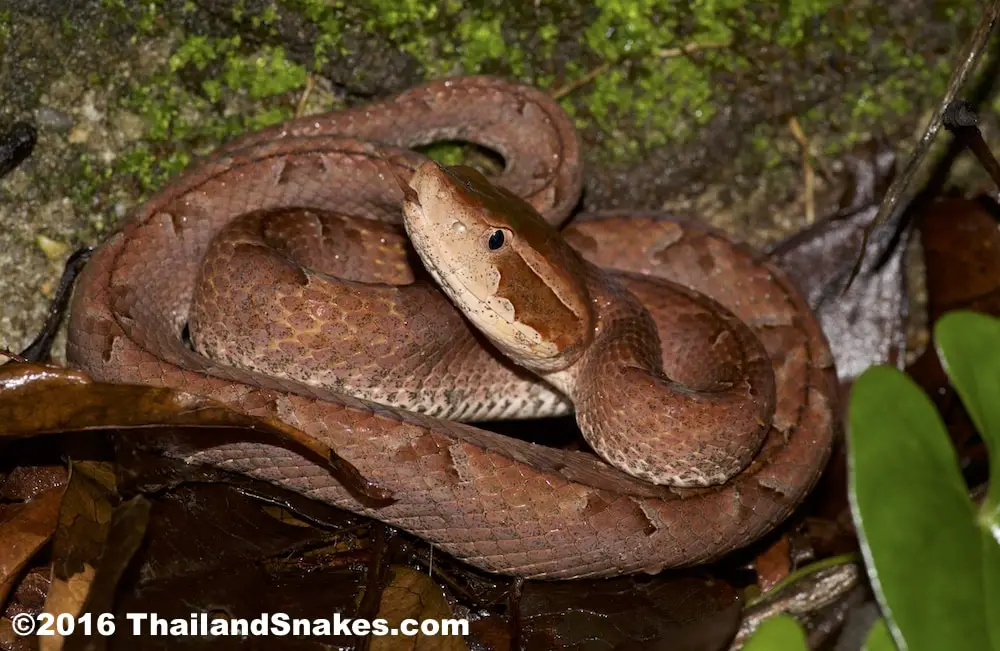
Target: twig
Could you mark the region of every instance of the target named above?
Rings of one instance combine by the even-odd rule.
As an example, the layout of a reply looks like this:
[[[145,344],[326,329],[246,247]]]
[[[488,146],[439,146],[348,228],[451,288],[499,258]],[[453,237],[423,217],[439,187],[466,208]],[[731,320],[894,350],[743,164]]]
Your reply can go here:
[[[0,348],[0,357],[6,357],[14,362],[19,363],[30,363],[30,361],[24,357],[18,354],[13,352],[6,348]]]
[[[701,50],[718,49],[727,47],[732,43],[727,40],[725,41],[717,41],[695,42],[688,43],[680,47],[668,48],[662,49],[657,52],[657,56],[661,58],[671,58],[686,54],[694,53]]]
[[[793,136],[799,144],[801,148],[801,163],[803,168],[804,180],[804,187],[805,211],[807,220],[811,222],[815,220],[815,172],[811,163],[811,158],[810,143],[797,120],[794,116],[789,119],[789,127]]]
[[[607,61],[587,72],[581,77],[566,84],[554,90],[550,91],[550,95],[557,100],[562,98],[594,80],[612,67],[613,62]],[[730,41],[710,41],[708,42],[692,42],[679,47],[661,49],[654,54],[659,58],[671,58],[702,50],[723,48],[730,45]]]
[[[300,97],[296,107],[295,117],[301,117],[305,111],[307,101],[315,86],[315,82],[312,73],[308,73],[306,79],[306,85],[301,96]]]
[[[957,100],[951,103],[945,111],[942,119],[944,127],[953,133],[964,145],[970,149],[996,184],[1000,189],[1000,164],[993,155],[978,126],[978,118],[973,108],[967,101]]]
[[[565,85],[550,92],[550,95],[557,100],[562,98],[589,83],[611,68],[611,62],[604,62],[581,77]]]
[[[902,173],[896,176],[887,191],[874,219],[864,232],[860,251],[853,269],[842,292],[846,293],[862,268],[868,242],[873,231],[891,215],[916,173],[942,123],[942,116],[945,110],[952,102],[979,60],[1000,14],[1000,0],[993,0],[983,13],[981,21],[969,39],[950,78],[946,92],[931,118],[920,140],[912,153]]]

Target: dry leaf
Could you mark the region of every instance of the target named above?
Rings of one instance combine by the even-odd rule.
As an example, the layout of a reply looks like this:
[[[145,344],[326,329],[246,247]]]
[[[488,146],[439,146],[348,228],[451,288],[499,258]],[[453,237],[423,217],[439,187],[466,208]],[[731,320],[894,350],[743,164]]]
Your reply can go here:
[[[451,608],[439,585],[426,574],[403,566],[396,566],[390,569],[393,576],[389,585],[383,590],[378,617],[387,620],[389,626],[398,629],[404,619],[413,619],[419,622],[454,618]],[[376,637],[371,640],[371,651],[468,651],[469,647],[462,635],[445,635],[427,636],[422,634],[415,636],[388,636]]]
[[[44,491],[30,501],[22,504],[10,506],[2,512],[4,517],[0,524],[0,603],[5,603],[8,595],[20,577],[20,573],[41,547],[47,543],[56,531],[61,503],[66,486],[55,486]]]

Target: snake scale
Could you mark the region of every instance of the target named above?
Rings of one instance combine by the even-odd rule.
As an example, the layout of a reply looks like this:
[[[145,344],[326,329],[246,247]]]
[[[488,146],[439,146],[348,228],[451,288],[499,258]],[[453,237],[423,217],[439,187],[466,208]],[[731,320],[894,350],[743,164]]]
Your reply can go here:
[[[231,441],[188,454],[185,460],[236,471],[404,529],[483,570],[530,578],[566,579],[648,572],[712,561],[763,536],[789,515],[814,485],[828,458],[836,426],[836,376],[830,351],[817,320],[791,281],[765,257],[705,226],[654,212],[599,212],[569,218],[583,188],[579,146],[573,124],[557,104],[539,90],[490,77],[465,77],[429,82],[366,106],[297,119],[239,138],[194,165],[146,202],[95,253],[79,279],[70,312],[68,360],[101,381],[165,386],[212,398],[250,415],[279,419],[324,442],[398,501],[377,509],[359,502],[319,464],[277,444]],[[691,408],[651,400],[643,387],[628,391],[577,377],[574,399],[589,401],[590,420],[608,417],[638,434],[656,418],[670,420],[668,443],[681,456],[714,460],[716,445],[729,445],[734,427],[753,430],[724,477],[679,477],[674,486],[642,480],[648,460],[611,459],[613,466],[590,452],[550,448],[479,429],[468,421],[567,414],[574,408],[558,375],[545,378],[505,359],[431,283],[407,246],[400,206],[438,196],[406,186],[427,160],[411,148],[442,140],[466,140],[494,150],[504,158],[504,171],[489,182],[522,199],[555,227],[587,268],[605,271],[614,289],[639,306],[632,316],[652,321],[652,339],[629,343],[632,329],[610,338],[612,355],[628,348],[662,370],[663,382]],[[571,301],[554,306],[503,288],[519,318],[562,342],[560,313]],[[523,283],[539,285],[531,260],[521,256]],[[594,297],[599,320],[594,341],[613,330]],[[712,400],[715,395],[740,396],[740,402]],[[595,364],[587,373],[619,373]],[[613,440],[611,450],[639,449]],[[226,250],[224,234],[238,245]]]

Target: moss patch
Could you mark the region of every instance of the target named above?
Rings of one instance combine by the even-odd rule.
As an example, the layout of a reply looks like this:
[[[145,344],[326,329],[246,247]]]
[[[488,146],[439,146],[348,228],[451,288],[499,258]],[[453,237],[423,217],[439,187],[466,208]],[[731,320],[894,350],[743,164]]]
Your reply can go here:
[[[7,42],[11,35],[12,29],[11,18],[11,14],[10,10],[0,11],[0,55],[7,49]]]
[[[148,126],[144,141],[118,157],[109,173],[93,167],[91,181],[119,174],[131,176],[144,194],[156,188],[197,154],[234,135],[290,118],[308,72],[345,57],[349,33],[403,51],[420,63],[426,78],[457,74],[501,74],[540,86],[565,90],[560,101],[593,146],[588,150],[599,162],[630,163],[659,148],[678,148],[698,138],[723,111],[747,113],[736,122],[780,125],[795,114],[807,134],[824,133],[819,149],[832,156],[868,136],[873,127],[919,111],[946,83],[950,61],[920,52],[889,28],[894,18],[878,5],[836,3],[831,0],[789,0],[780,4],[737,0],[698,0],[685,4],[664,0],[595,0],[576,6],[553,0],[506,3],[478,0],[427,3],[422,0],[237,0],[229,5],[231,24],[248,25],[255,35],[252,40],[213,27],[212,33],[190,34],[177,29],[179,15],[189,24],[202,23],[199,5],[178,0],[127,3],[123,0],[101,0],[109,11],[134,24],[137,36],[170,39],[170,51],[159,68],[138,74],[123,92],[122,107],[139,115]],[[292,13],[315,31],[310,58],[286,49],[274,26]],[[958,34],[978,16],[973,0],[952,0],[944,10]],[[457,148],[440,144],[427,151],[445,162],[459,159]],[[744,138],[753,152],[765,151],[763,126]],[[849,60],[854,69],[841,73],[834,70],[838,60]],[[783,96],[766,96],[769,76]],[[766,155],[764,165],[780,164],[780,157]],[[829,84],[819,89],[817,78]]]
[[[189,162],[190,156],[182,151],[163,151],[157,144],[180,143],[194,150],[213,146],[218,142],[244,132],[277,123],[293,116],[294,106],[289,97],[305,85],[307,70],[289,59],[281,46],[267,46],[251,50],[245,47],[240,37],[216,38],[204,36],[190,36],[182,41],[169,58],[166,69],[130,85],[121,104],[142,117],[147,125],[146,142],[126,152],[116,163],[116,172],[133,175],[144,192],[154,189]],[[232,113],[223,108],[243,102],[244,98],[252,100],[255,106],[249,111]],[[177,83],[185,78],[198,79],[209,68],[215,73],[196,82]]]
[[[123,176],[132,180],[142,196],[147,195],[189,164],[193,154],[207,151],[222,141],[244,132],[280,122],[293,116],[295,94],[304,87],[307,75],[306,67],[291,60],[281,45],[252,46],[237,35],[223,37],[195,35],[171,39],[171,27],[158,12],[158,2],[144,3],[140,6],[126,5],[119,0],[104,0],[110,10],[129,15],[139,13],[134,27],[150,42],[157,38],[171,41],[170,54],[152,71],[127,83],[122,89],[118,107],[138,115],[146,126],[143,139],[122,152],[109,165],[102,165],[86,154],[81,160],[81,183],[76,186],[76,200],[85,204],[88,196],[109,179]],[[266,26],[277,17],[276,4],[253,18],[258,25]],[[236,3],[232,10],[235,18],[246,10],[242,3]],[[197,11],[193,4],[184,4],[182,14]]]

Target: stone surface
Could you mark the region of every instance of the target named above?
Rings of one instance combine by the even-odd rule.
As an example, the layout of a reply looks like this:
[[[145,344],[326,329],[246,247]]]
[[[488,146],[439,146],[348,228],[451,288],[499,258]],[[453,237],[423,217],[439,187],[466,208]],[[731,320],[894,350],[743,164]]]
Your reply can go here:
[[[884,9],[862,2],[795,1],[780,15],[768,13],[772,3],[716,2],[708,9],[682,9],[670,2],[477,1],[444,5],[371,0],[332,10],[317,0],[160,0],[135,3],[122,0],[0,0],[0,132],[17,120],[33,120],[40,132],[34,156],[0,182],[0,346],[22,349],[40,325],[61,270],[61,260],[46,258],[39,236],[71,248],[97,244],[136,203],[197,154],[242,131],[302,111],[315,112],[364,101],[431,77],[466,72],[511,75],[553,90],[577,118],[584,139],[588,176],[584,208],[659,207],[705,219],[759,246],[804,224],[801,151],[789,123],[793,116],[820,157],[816,205],[829,206],[842,189],[835,157],[875,132],[891,137],[904,153],[945,86],[950,63],[978,19],[978,3],[955,0],[933,3],[904,0]],[[446,147],[437,152],[442,158],[458,155]]]

